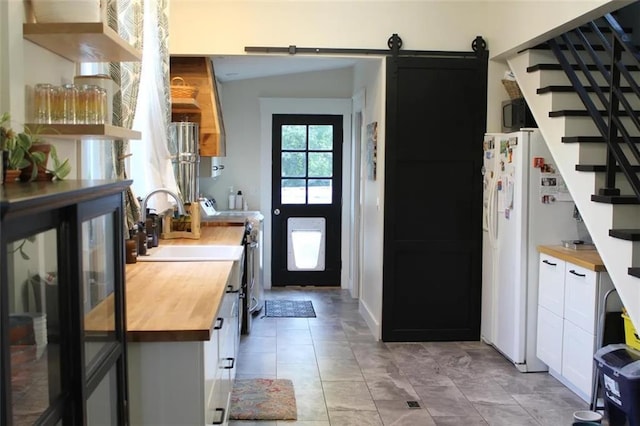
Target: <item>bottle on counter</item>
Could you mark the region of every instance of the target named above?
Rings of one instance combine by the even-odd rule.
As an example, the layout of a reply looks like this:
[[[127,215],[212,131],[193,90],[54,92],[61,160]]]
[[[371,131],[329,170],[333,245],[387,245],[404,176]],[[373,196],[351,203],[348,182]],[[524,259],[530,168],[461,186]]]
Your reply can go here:
[[[236,201],[236,196],[233,191],[233,187],[230,187],[229,190],[228,201],[229,207],[228,205],[229,210],[233,210],[235,209]]]
[[[145,223],[145,228],[147,232],[147,249],[152,248],[157,246],[154,243],[154,222],[152,217],[148,216],[147,217]]]
[[[235,209],[240,210],[244,209],[243,208],[243,201],[244,203],[242,191],[239,190],[236,195],[235,198]]]
[[[126,253],[125,260],[126,264],[131,264],[136,263],[137,259],[138,249],[138,244],[137,225],[134,225],[132,229],[129,230],[129,238],[125,242],[125,255]]]
[[[147,254],[147,235],[146,231],[145,226],[141,221],[138,225],[138,255],[142,255],[143,256]]]

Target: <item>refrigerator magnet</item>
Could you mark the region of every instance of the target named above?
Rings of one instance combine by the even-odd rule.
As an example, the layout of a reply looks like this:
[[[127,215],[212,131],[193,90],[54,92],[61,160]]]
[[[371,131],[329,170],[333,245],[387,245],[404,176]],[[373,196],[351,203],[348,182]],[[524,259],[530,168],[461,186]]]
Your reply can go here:
[[[544,166],[545,162],[543,157],[534,157],[533,160],[533,167],[536,168],[541,168]]]

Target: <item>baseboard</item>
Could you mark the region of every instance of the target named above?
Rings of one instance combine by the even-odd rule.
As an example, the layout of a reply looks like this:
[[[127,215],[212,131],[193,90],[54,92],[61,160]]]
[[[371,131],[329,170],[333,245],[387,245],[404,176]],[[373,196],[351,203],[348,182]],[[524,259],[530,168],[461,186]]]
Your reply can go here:
[[[373,314],[364,301],[361,298],[359,301],[359,312],[362,316],[367,324],[373,335],[376,340],[381,340],[381,326],[379,322],[378,322]]]

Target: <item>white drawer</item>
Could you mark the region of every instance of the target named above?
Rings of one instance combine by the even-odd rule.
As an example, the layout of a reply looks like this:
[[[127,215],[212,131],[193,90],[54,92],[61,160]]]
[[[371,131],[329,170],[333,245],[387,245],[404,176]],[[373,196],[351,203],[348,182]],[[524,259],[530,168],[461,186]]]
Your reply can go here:
[[[565,268],[566,262],[544,254],[540,254],[539,275],[538,304],[546,308],[562,318],[564,312],[565,274]]]
[[[563,325],[564,319],[539,304],[538,309],[536,356],[550,368],[561,373],[562,363]]]
[[[591,393],[594,363],[593,362],[593,357],[595,350],[595,335],[586,332],[582,329],[569,321],[565,320],[564,325],[562,368],[562,375],[590,400]]]
[[[565,284],[564,318],[570,321],[590,334],[595,334],[596,316],[596,307],[597,273],[573,264],[566,263]]]

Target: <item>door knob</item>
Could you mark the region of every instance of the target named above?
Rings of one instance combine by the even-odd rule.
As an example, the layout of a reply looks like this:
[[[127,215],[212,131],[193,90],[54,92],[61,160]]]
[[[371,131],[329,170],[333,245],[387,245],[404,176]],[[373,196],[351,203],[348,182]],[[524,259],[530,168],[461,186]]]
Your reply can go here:
[[[274,211],[274,215],[280,215],[281,212],[279,211],[281,210],[276,208]]]

